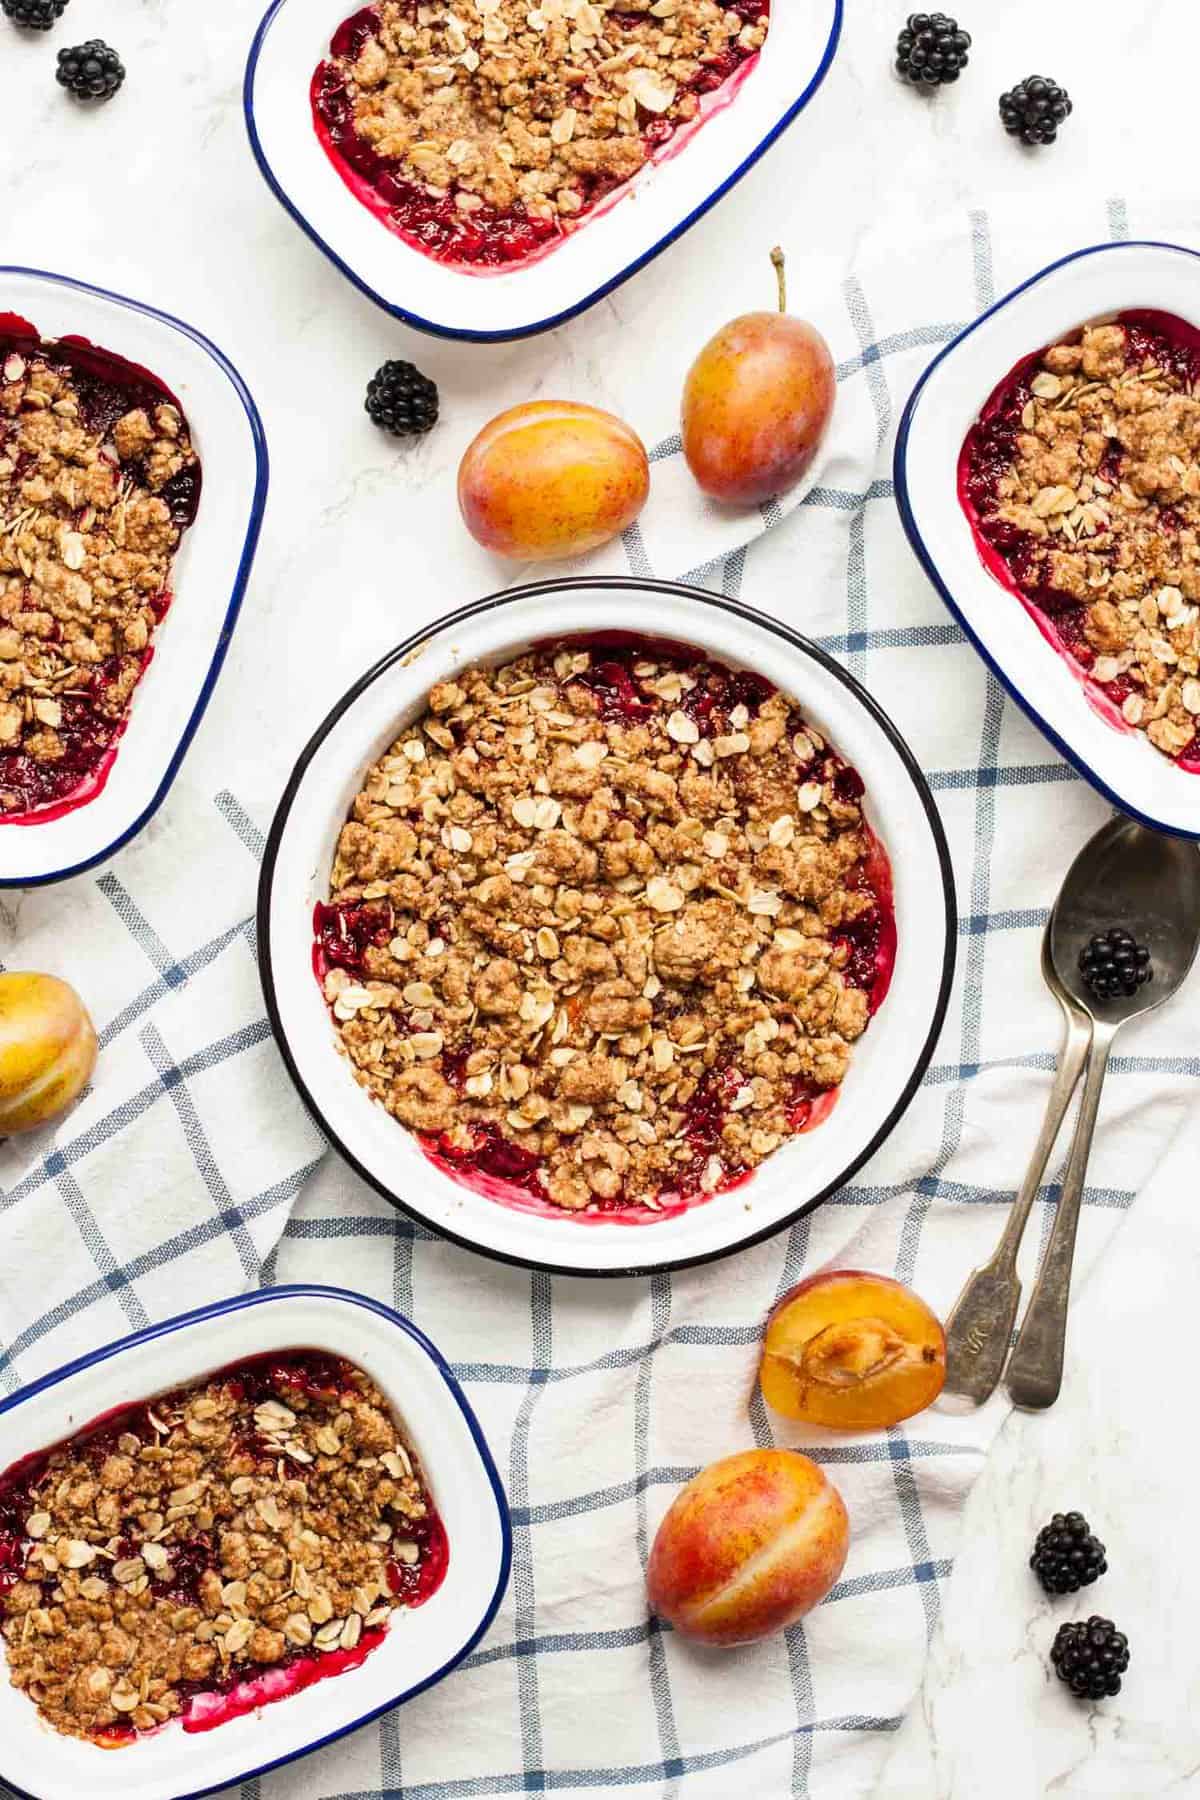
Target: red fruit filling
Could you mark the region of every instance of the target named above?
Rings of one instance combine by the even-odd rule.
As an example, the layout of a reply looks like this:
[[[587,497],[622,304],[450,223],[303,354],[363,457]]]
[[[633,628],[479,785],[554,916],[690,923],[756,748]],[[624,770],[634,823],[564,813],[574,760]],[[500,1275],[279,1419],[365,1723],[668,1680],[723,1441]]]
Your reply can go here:
[[[450,1554],[445,1528],[409,1458],[411,1500],[375,1556],[374,1588],[361,1537],[339,1541],[338,1531],[362,1531],[349,1517],[368,1491],[403,1468],[382,1395],[352,1363],[322,1350],[274,1351],[222,1369],[198,1383],[110,1412],[62,1442],[25,1458],[0,1475],[0,1610],[13,1682],[28,1690],[57,1729],[117,1747],[177,1716],[187,1731],[203,1731],[359,1665],[384,1639],[390,1606],[422,1606],[444,1581]],[[275,1628],[287,1613],[322,1619],[313,1598],[326,1590],[364,1608],[350,1633],[335,1619],[336,1642],[306,1642]],[[304,1514],[314,1555],[281,1584],[271,1533],[298,1529]],[[231,1649],[238,1618],[247,1618],[247,1587],[270,1579],[280,1588],[281,1600],[259,1598],[255,1636]],[[23,1621],[44,1611],[40,1662],[26,1667]],[[190,1672],[188,1658],[222,1639],[228,1640],[206,1673]],[[125,1669],[140,1679],[127,1704],[115,1698]],[[207,1452],[204,1432],[211,1417],[230,1427]],[[180,1475],[182,1455],[195,1479],[191,1487],[165,1491]],[[173,1659],[161,1633],[177,1627],[181,1647]],[[153,1477],[161,1464],[163,1492]]]
[[[521,265],[556,245],[603,202],[627,186],[630,176],[605,173],[605,166],[573,169],[567,183],[573,193],[573,210],[561,209],[561,192],[548,211],[528,208],[520,197],[505,205],[489,203],[454,181],[422,181],[407,157],[383,153],[360,131],[348,69],[381,34],[379,7],[370,6],[348,17],[332,36],[329,58],[319,65],[311,81],[310,98],[316,133],[331,161],[351,191],[398,236],[434,259],[482,273]],[[720,53],[702,55],[692,73],[671,84],[677,96],[712,97],[758,55],[758,46],[744,47],[734,34]],[[578,137],[594,133],[603,142],[612,125],[604,119],[605,108],[620,96],[619,87],[610,94],[588,70],[577,72],[580,84],[571,91]],[[670,140],[702,120],[693,98],[690,111],[675,104],[665,117],[639,112],[642,145],[647,161],[660,156]],[[769,16],[769,0],[720,0],[736,26],[765,27]],[[620,54],[620,33],[646,29],[647,12],[613,10],[599,16],[612,31],[611,54]],[[534,92],[531,103],[540,110],[542,98]],[[458,203],[465,194],[470,211]],[[526,83],[513,80],[514,92]]]
[[[862,817],[863,781],[766,679],[670,641],[604,632],[543,645],[497,670],[465,670],[431,690],[431,711],[384,752],[340,837],[328,901],[314,915],[314,965],[356,1078],[418,1137],[432,1162],[476,1191],[527,1211],[644,1223],[740,1183],[782,1141],[827,1117],[847,1065],[848,1049],[889,991],[897,945],[889,860]]]
[[[153,563],[136,551],[118,514],[130,497],[152,496],[166,505],[177,538],[192,524],[199,504],[202,472],[189,447],[186,417],[172,392],[153,373],[79,337],[44,341],[33,325],[14,314],[0,313],[0,547],[27,579],[19,595],[10,587],[0,627],[11,621],[10,636],[24,634],[4,655],[23,658],[27,689],[14,697],[33,711],[20,728],[0,709],[0,824],[34,824],[57,818],[96,797],[105,784],[128,720],[133,691],[153,656],[153,632],[172,602],[168,587],[147,595],[142,585],[129,587],[128,608],[150,608],[150,640],[138,651],[113,641],[120,628],[99,612],[97,629],[80,643],[90,660],[78,660],[70,631],[80,607],[85,620],[93,615],[92,587],[98,579],[109,605],[124,580],[141,585]],[[118,460],[110,441],[117,422],[140,410],[150,419],[163,404],[175,409],[188,462],[164,480],[147,458],[130,451]],[[111,513],[90,503],[86,486],[89,462],[98,458],[119,479],[125,497]],[[141,563],[126,575],[131,550]],[[87,595],[70,587],[86,578]]]
[[[957,491],[984,565],[999,583],[1019,598],[1047,641],[1066,659],[1094,710],[1117,730],[1141,729],[1186,772],[1200,772],[1200,740],[1191,724],[1200,689],[1182,694],[1181,682],[1195,677],[1195,658],[1187,633],[1175,635],[1200,596],[1200,570],[1193,569],[1189,549],[1200,513],[1196,507],[1197,396],[1200,391],[1200,331],[1173,315],[1143,310],[1122,313],[1110,327],[1084,329],[1023,358],[993,390],[962,445],[957,469]],[[1123,345],[1089,373],[1075,361],[1096,330],[1119,330]],[[1023,465],[1042,468],[1048,478],[1022,517],[1012,517]],[[1177,594],[1174,612],[1148,625],[1138,608],[1148,601],[1151,614],[1163,594]],[[1189,442],[1191,467],[1178,453]],[[1158,708],[1160,698],[1172,713],[1165,721]],[[1073,487],[1083,506],[1069,505]]]

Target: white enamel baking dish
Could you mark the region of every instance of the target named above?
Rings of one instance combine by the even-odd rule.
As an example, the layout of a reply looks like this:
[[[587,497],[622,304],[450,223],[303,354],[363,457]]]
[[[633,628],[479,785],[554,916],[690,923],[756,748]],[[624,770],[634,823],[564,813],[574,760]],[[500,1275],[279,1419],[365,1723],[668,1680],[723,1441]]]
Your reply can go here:
[[[503,1490],[478,1423],[440,1352],[407,1320],[366,1296],[328,1287],[279,1287],[218,1302],[107,1346],[29,1386],[0,1405],[0,1468],[71,1435],[104,1414],[265,1351],[305,1346],[349,1357],[385,1391],[420,1458],[450,1544],[445,1581],[421,1607],[395,1617],[384,1641],[360,1666],[207,1732],[187,1734],[176,1721],[115,1751],[60,1735],[41,1720],[34,1705],[0,1673],[0,1778],[13,1792],[43,1800],[183,1800],[252,1779],[270,1768],[322,1746],[441,1680],[466,1656],[490,1624],[507,1584],[511,1558],[511,1529]]]
[[[199,510],[180,547],[173,570],[174,602],[156,635],[153,658],[135,693],[128,723],[104,787],[92,800],[59,817],[26,824],[0,822],[0,887],[35,885],[64,879],[110,857],[141,830],[165,798],[211,697],[230,642],[255,553],[268,485],[267,445],[258,411],[242,378],[219,349],[194,328],[150,306],[57,274],[0,266],[0,311],[21,314],[45,337],[80,336],[149,370],[177,395],[187,416],[203,470]]]
[[[411,325],[438,335],[494,342],[543,331],[586,309],[662,251],[736,183],[813,96],[831,65],[840,34],[843,0],[776,0],[766,43],[756,63],[717,96],[724,101],[682,147],[641,172],[628,191],[542,258],[506,273],[472,274],[437,263],[393,234],[350,192],[316,137],[311,114],[309,84],[337,26],[356,9],[350,0],[273,0],[256,33],[245,72],[244,105],[248,134],[260,168],[272,191],[321,250],[372,300]]]
[[[1095,713],[1072,666],[1043,636],[1019,599],[1000,585],[983,565],[957,494],[956,470],[963,439],[993,389],[1021,359],[1078,326],[1140,308],[1166,311],[1200,327],[1200,255],[1179,245],[1127,241],[1080,250],[1043,270],[1001,300],[935,357],[908,401],[898,435],[893,466],[899,511],[913,548],[947,606],[1019,706],[1087,780],[1124,812],[1157,829],[1200,839],[1200,776],[1182,771],[1151,746],[1142,732],[1119,730]]]
[[[289,1071],[322,1129],[358,1171],[392,1202],[456,1241],[504,1260],[571,1273],[614,1275],[683,1266],[729,1253],[777,1230],[844,1183],[886,1137],[915,1093],[942,1023],[953,969],[956,923],[953,882],[944,834],[922,773],[891,722],[843,667],[782,624],[731,601],[672,584],[638,580],[581,578],[510,590],[462,610],[392,651],[337,704],[303,753],[284,793],[270,833],[258,895],[260,962],[269,1013]],[[423,707],[428,687],[474,661],[510,659],[533,642],[560,639],[569,630],[647,632],[697,646],[726,663],[756,670],[797,698],[808,717],[860,773],[866,785],[867,816],[891,855],[899,947],[891,990],[855,1050],[849,1075],[828,1119],[766,1160],[743,1185],[674,1216],[638,1224],[523,1212],[469,1190],[431,1164],[415,1139],[358,1086],[335,1047],[334,1029],[311,965],[314,904],[326,900],[334,845],[367,766]]]

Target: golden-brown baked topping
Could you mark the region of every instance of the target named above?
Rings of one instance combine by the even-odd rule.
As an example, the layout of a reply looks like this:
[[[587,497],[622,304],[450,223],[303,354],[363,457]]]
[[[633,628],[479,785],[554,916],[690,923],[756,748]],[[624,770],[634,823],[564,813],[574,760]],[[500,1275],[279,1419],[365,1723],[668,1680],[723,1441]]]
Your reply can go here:
[[[698,118],[704,96],[722,86],[764,43],[768,28],[767,0],[506,0],[452,0],[445,5],[382,0],[341,26],[312,86],[318,128],[330,149],[367,188],[375,209],[422,250],[447,260],[484,265],[517,262],[554,238],[569,223],[635,174],[681,125]]]
[[[420,1603],[440,1583],[447,1561],[445,1537],[416,1464],[380,1390],[353,1364],[318,1352],[281,1350],[132,1408],[0,1476],[0,1623],[10,1678],[57,1730],[73,1736],[117,1740],[154,1728],[207,1697],[207,1723],[218,1722],[211,1695],[232,1695],[224,1711],[230,1717],[362,1660],[380,1639],[394,1607]],[[270,1689],[255,1690],[254,1679],[273,1670]]]
[[[1049,619],[1063,648],[1088,675],[1109,715],[1144,733],[1158,751],[1189,766],[1200,761],[1196,740],[1200,701],[1200,333],[1166,314],[1136,313],[1071,334],[1020,365],[993,394],[964,446],[959,487],[991,568]]]
[[[199,500],[199,466],[183,416],[150,378],[102,352],[0,335],[0,815],[16,815],[92,797],[124,725],[134,690],[148,662],[156,629],[169,604],[172,558]]]
[[[566,1209],[667,1205],[714,1192],[757,1164],[811,1119],[817,1099],[842,1082],[854,1043],[886,988],[894,942],[887,861],[861,816],[862,783],[788,699],[755,674],[734,672],[685,647],[624,641],[533,652],[495,669],[471,668],[430,690],[428,708],[370,770],[338,842],[329,905],[318,908],[316,927],[324,991],[356,1080],[458,1172],[493,1174]]]

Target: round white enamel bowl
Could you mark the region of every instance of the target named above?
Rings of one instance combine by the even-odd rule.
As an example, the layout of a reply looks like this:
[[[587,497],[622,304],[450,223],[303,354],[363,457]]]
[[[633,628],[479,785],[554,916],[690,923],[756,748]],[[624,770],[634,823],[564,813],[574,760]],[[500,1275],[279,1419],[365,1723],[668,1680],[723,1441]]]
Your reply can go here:
[[[1014,699],[1068,760],[1120,809],[1154,828],[1200,838],[1200,776],[1183,772],[1151,746],[1142,733],[1115,729],[1096,714],[1068,660],[1047,642],[1019,599],[1000,585],[984,566],[957,494],[957,463],[965,436],[993,389],[1023,357],[1084,324],[1140,307],[1165,311],[1200,327],[1200,259],[1196,252],[1168,244],[1130,242],[1081,250],[1042,271],[1003,299],[945,348],[930,366],[908,401],[897,439],[894,470],[898,506],[911,544],[942,598]]]
[[[90,1800],[186,1800],[245,1781],[279,1763],[306,1754],[439,1681],[467,1655],[492,1620],[508,1581],[512,1535],[503,1490],[477,1422],[451,1372],[433,1345],[404,1318],[365,1296],[325,1287],[279,1287],[220,1302],[126,1338],[40,1380],[0,1405],[0,1468],[62,1440],[108,1411],[147,1398],[263,1352],[301,1347],[327,1350],[357,1363],[387,1395],[421,1461],[451,1546],[445,1581],[422,1607],[395,1617],[384,1641],[360,1667],[204,1733],[187,1734],[178,1721],[115,1752],[55,1733],[0,1669],[0,1778],[16,1793],[51,1800],[74,1794]]]
[[[409,324],[437,334],[486,341],[533,334],[573,316],[617,286],[679,236],[743,175],[812,97],[832,63],[841,27],[842,0],[777,0],[764,50],[732,95],[681,148],[641,172],[629,190],[544,257],[504,273],[473,275],[436,262],[392,233],[347,187],[315,134],[309,95],[312,74],[327,54],[332,33],[356,9],[351,0],[274,0],[255,35],[244,79],[244,109],[251,145],[267,184],[320,249],[372,300]]]
[[[291,1075],[322,1129],[352,1165],[385,1197],[445,1235],[503,1260],[565,1272],[614,1275],[680,1266],[726,1254],[780,1228],[842,1184],[883,1140],[905,1109],[928,1062],[945,1009],[953,965],[956,921],[952,875],[942,828],[920,770],[890,721],[842,667],[782,625],[735,603],[676,585],[626,579],[583,579],[511,590],[466,608],[392,652],[341,700],[307,746],[284,793],[270,833],[258,898],[260,959],[268,1010]],[[563,639],[570,634],[606,630],[652,633],[688,643],[734,666],[758,671],[790,694],[866,782],[866,815],[889,852],[894,876],[899,949],[891,991],[855,1051],[839,1101],[824,1124],[786,1144],[739,1187],[672,1217],[642,1225],[526,1212],[475,1193],[435,1168],[413,1137],[360,1089],[336,1049],[332,1022],[312,970],[312,919],[315,903],[329,899],[328,879],[336,840],[367,767],[423,709],[429,686],[474,663],[507,661],[534,642]]]
[[[198,516],[183,538],[173,571],[174,601],[155,638],[154,656],[133,697],[129,721],[103,789],[94,799],[59,817],[26,825],[0,823],[0,887],[32,885],[64,879],[110,856],[141,830],[166,796],[209,701],[231,639],[256,548],[269,479],[266,443],[257,409],[239,374],[215,346],[191,327],[141,303],[57,275],[0,266],[0,311],[23,315],[46,338],[77,335],[148,369],[177,395],[185,411],[203,468]]]

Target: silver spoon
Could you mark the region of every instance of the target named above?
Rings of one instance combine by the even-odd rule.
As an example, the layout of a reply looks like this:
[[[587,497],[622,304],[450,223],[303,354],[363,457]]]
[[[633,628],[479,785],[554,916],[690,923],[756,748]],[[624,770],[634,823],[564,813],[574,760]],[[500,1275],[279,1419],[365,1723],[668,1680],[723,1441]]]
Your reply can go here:
[[[1016,1261],[1024,1231],[1048,1161],[1093,1043],[1091,1017],[1057,985],[1050,957],[1050,927],[1048,923],[1042,942],[1041,964],[1043,977],[1063,1009],[1066,1033],[1041,1130],[1025,1178],[1013,1204],[997,1249],[989,1262],[971,1273],[946,1323],[946,1390],[981,1405],[989,1398],[1001,1379],[1022,1291]]]
[[[1041,1410],[1055,1402],[1061,1387],[1073,1252],[1093,1133],[1112,1042],[1121,1026],[1163,1004],[1176,992],[1190,970],[1200,943],[1200,853],[1192,841],[1160,835],[1130,820],[1117,817],[1087,843],[1069,870],[1048,927],[1052,985],[1092,1019],[1092,1040],[1081,1105],[1052,1232],[1007,1371],[1006,1385],[1016,1406]],[[1100,1000],[1087,988],[1078,965],[1079,952],[1091,936],[1114,924],[1123,925],[1152,950],[1154,979],[1130,995]]]
[[[1113,1033],[1121,1023],[1170,997],[1188,972],[1200,933],[1200,855],[1191,843],[1159,836],[1124,819],[1115,819],[1090,840],[1071,867],[1043,939],[1041,972],[1064,1012],[1067,1032],[1041,1133],[1030,1166],[994,1257],[969,1278],[947,1322],[947,1390],[981,1405],[994,1391],[1003,1371],[1021,1291],[1015,1259],[1036,1193],[1097,1029],[1108,1034],[1097,1069],[1090,1126],[1077,1130],[1053,1238],[1039,1282],[1023,1331],[1056,1313],[1057,1375],[1053,1372],[1054,1352],[1039,1370],[1037,1390],[1049,1398],[1034,1400],[1034,1377],[1016,1368],[1021,1405],[1050,1405],[1061,1381],[1066,1301],[1078,1213],[1099,1092]],[[1155,980],[1128,999],[1100,1002],[1082,985],[1077,953],[1089,937],[1116,922],[1125,924],[1153,950]],[[1057,1273],[1053,1308],[1049,1291],[1052,1249]],[[1025,1353],[1031,1357],[1034,1338],[1031,1330]],[[1078,1183],[1070,1200],[1073,1173]]]

